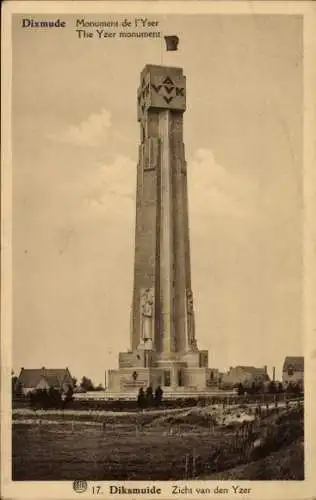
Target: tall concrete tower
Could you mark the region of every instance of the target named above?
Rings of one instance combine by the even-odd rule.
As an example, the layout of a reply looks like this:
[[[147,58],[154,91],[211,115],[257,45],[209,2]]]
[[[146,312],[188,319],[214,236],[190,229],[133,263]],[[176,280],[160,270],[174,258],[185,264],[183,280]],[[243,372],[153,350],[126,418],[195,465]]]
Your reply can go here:
[[[132,335],[132,348],[136,348],[142,339],[146,341],[148,333],[155,351],[165,358],[171,358],[175,352],[186,351],[194,341],[194,315],[192,301],[190,266],[190,252],[188,222],[187,182],[183,137],[183,116],[186,106],[186,96],[185,79],[181,69],[156,66],[146,66],[141,75],[141,84],[138,90],[138,119],[140,123],[141,140],[137,176],[137,200],[134,279]],[[147,333],[146,316],[141,313],[148,296],[153,299],[153,314],[151,331]],[[191,318],[188,317],[187,305],[189,305]]]
[[[138,118],[140,129],[139,159],[137,170],[134,280],[131,316],[131,351],[119,355],[119,370],[109,371],[109,390],[124,392],[137,389],[143,385],[161,385],[166,391],[199,391],[207,388],[215,374],[208,366],[208,352],[198,350],[195,335],[195,323],[191,279],[187,181],[187,174],[183,138],[183,115],[186,108],[186,80],[181,68],[146,65],[142,72],[137,96]]]

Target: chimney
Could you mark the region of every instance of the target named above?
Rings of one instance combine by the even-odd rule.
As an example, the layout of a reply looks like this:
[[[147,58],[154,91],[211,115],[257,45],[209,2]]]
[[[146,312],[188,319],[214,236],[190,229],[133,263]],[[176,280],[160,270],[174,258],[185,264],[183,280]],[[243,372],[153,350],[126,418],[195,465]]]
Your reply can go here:
[[[264,365],[264,371],[266,375],[267,373],[267,365]]]
[[[273,372],[272,379],[275,383],[275,367],[273,367]]]

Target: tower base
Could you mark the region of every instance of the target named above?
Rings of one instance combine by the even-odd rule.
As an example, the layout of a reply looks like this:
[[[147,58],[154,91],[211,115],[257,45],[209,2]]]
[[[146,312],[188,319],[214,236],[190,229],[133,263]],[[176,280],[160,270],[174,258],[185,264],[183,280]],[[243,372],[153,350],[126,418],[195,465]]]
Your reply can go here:
[[[202,391],[212,391],[217,390],[219,371],[208,367],[208,352],[198,350],[197,348],[181,353],[158,354],[152,350],[142,349],[138,349],[131,351],[119,354],[119,369],[115,370],[109,370],[108,375],[108,391],[112,393],[124,394],[125,393],[138,393],[140,388],[146,389],[150,385],[154,391],[160,385],[165,395],[170,394],[178,394],[182,396],[196,394]]]

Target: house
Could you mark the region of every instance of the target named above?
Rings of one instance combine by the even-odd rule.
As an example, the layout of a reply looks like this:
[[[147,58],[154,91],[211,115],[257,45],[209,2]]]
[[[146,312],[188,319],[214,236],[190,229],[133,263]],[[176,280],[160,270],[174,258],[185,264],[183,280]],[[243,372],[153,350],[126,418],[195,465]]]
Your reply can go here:
[[[221,378],[221,382],[222,386],[232,387],[236,386],[241,383],[245,387],[250,387],[254,382],[256,385],[263,384],[270,381],[267,371],[267,366],[262,367],[246,366],[238,365],[240,366],[232,367],[227,372],[223,374]]]
[[[25,395],[32,391],[39,389],[48,389],[52,387],[62,391],[67,391],[69,387],[74,387],[73,380],[68,368],[58,369],[50,369],[43,367],[40,369],[28,369],[22,368],[18,378],[15,387],[19,387],[23,394]]]
[[[304,356],[287,356],[284,361],[282,373],[282,381],[285,388],[291,383],[295,385],[299,385],[302,389],[304,386]]]

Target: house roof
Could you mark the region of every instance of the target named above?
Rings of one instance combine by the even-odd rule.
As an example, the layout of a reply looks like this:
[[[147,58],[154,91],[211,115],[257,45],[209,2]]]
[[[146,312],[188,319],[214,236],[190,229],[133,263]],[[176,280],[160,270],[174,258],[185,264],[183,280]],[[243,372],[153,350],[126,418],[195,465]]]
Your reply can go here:
[[[255,377],[262,377],[267,380],[269,380],[269,377],[264,367],[260,367],[248,366],[239,365],[235,368],[251,374]]]
[[[61,387],[66,378],[68,384],[71,379],[70,371],[66,368],[62,369],[48,369],[44,367],[40,369],[26,369],[22,368],[18,379],[21,384],[25,387],[31,388],[32,387],[36,387],[42,378],[46,380],[49,386]]]
[[[289,368],[293,368],[294,371],[304,371],[304,357],[302,356],[288,356],[287,358],[286,356],[283,366],[283,372],[288,370]]]
[[[252,366],[247,366],[239,365],[235,367],[238,369],[242,369],[244,371],[249,372],[254,374],[261,373],[265,373],[265,369],[264,368],[260,368]]]

